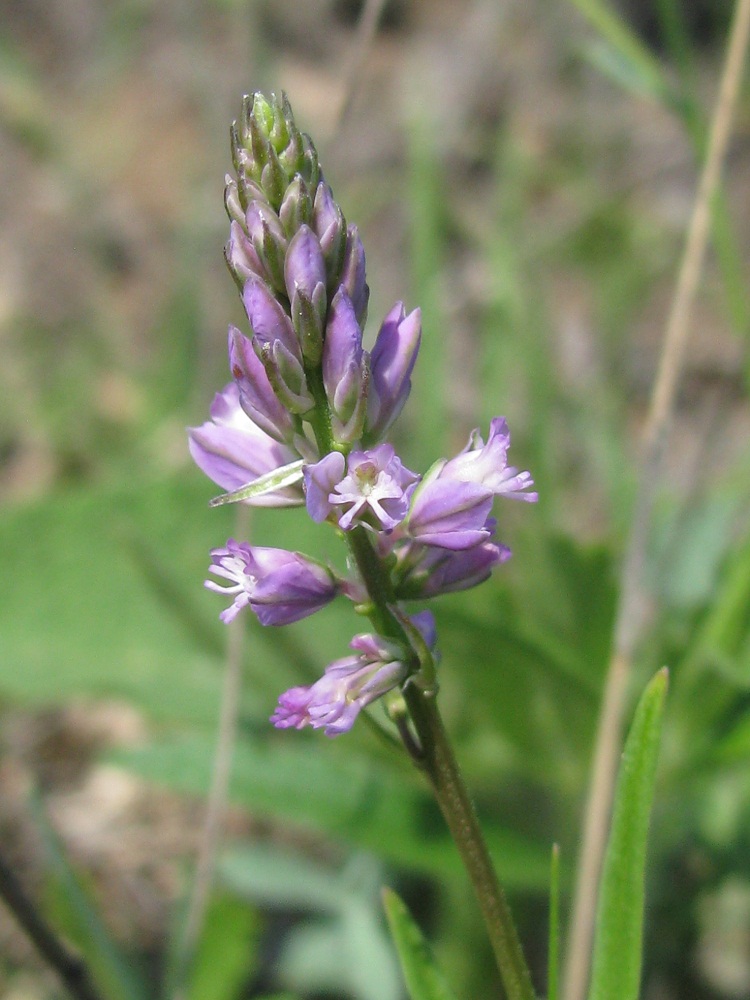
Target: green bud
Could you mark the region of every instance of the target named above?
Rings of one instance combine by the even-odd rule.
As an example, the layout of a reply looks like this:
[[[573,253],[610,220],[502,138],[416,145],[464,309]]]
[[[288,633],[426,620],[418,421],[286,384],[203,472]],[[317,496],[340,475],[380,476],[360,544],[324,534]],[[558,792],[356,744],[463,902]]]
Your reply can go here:
[[[244,227],[246,207],[243,209],[242,202],[239,191],[237,182],[228,174],[225,179],[225,192],[224,196],[225,208],[230,220],[236,221]]]
[[[260,358],[263,364],[274,392],[279,400],[291,413],[304,414],[314,408],[315,402],[308,389],[305,374],[300,362],[276,340],[273,345],[265,344],[261,347]]]
[[[291,238],[302,225],[311,225],[313,206],[308,187],[302,177],[298,173],[288,187],[284,195],[279,211],[279,217],[287,238]]]
[[[257,124],[265,137],[270,137],[274,128],[276,116],[272,105],[261,92],[255,92],[252,98],[252,104],[250,104],[250,98],[246,96],[243,108],[249,125],[252,120]]]
[[[269,144],[267,160],[260,175],[260,184],[269,203],[278,212],[287,184],[287,178],[273,149]]]
[[[260,185],[249,179],[242,173],[238,175],[238,193],[239,201],[245,213],[249,206],[251,201],[257,200],[268,204],[268,198]]]
[[[299,171],[304,178],[311,190],[316,190],[320,177],[320,169],[317,151],[310,137],[305,133],[301,133],[301,138],[303,146],[303,163],[300,168]]]
[[[301,133],[295,129],[291,136],[287,145],[283,149],[279,151],[279,159],[290,178],[304,169],[304,146]]]
[[[284,102],[286,99],[284,94],[281,101],[276,95],[272,95],[271,99],[272,103],[273,123],[268,135],[270,142],[277,153],[279,153],[288,145],[290,138],[290,123],[292,130],[297,131],[292,117],[288,123],[285,113]]]
[[[295,291],[291,304],[291,319],[305,360],[309,366],[317,366],[322,356],[323,338],[327,308],[327,295],[323,284],[319,283],[314,290],[312,299],[299,289]]]
[[[262,225],[262,234],[259,246],[256,242],[256,250],[265,268],[271,284],[276,292],[286,293],[284,273],[284,266],[286,243],[277,233],[273,233],[267,221],[263,220]]]

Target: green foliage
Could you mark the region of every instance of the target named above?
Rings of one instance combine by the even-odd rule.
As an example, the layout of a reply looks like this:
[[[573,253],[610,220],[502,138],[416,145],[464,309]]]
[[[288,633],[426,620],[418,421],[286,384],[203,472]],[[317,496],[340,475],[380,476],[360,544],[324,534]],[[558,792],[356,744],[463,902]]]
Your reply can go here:
[[[357,846],[374,851],[394,863],[417,872],[454,880],[461,871],[457,854],[426,789],[408,779],[408,774],[349,746],[331,747],[312,754],[308,739],[295,744],[275,738],[269,740],[242,738],[236,747],[231,792],[233,800],[259,815],[272,816],[301,828],[323,831]],[[209,784],[212,741],[208,735],[157,742],[145,749],[118,754],[116,758],[149,780],[189,793],[205,793]],[[546,884],[547,868],[544,849],[491,821],[486,832],[503,878],[510,885],[540,888]]]
[[[231,894],[223,893],[213,897],[207,910],[202,933],[189,976],[188,1000],[203,1000],[209,996],[214,1000],[235,1000],[242,995],[241,989],[253,971],[252,959],[256,955],[260,922],[256,912]]]
[[[669,677],[665,668],[654,677],[641,698],[625,747],[615,795],[613,816],[602,875],[589,1000],[637,1000],[640,986],[644,909],[646,852],[649,823],[653,799],[664,705]]]
[[[399,896],[391,889],[383,887],[383,903],[391,931],[399,956],[403,973],[411,1000],[454,1000],[455,996],[449,987],[441,971],[435,962],[430,946]]]
[[[289,988],[305,992],[314,990],[343,992],[359,1000],[400,1000],[397,966],[378,911],[378,888],[382,879],[382,868],[371,857],[356,855],[340,870],[266,844],[232,851],[223,858],[220,868],[221,880],[241,897],[272,910],[303,912],[309,914],[287,938],[278,962],[280,979]]]

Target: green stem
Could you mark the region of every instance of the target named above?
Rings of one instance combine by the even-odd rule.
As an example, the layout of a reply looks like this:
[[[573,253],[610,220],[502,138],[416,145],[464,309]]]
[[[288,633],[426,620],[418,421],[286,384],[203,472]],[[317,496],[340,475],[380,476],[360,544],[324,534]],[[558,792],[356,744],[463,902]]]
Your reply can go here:
[[[434,696],[425,693],[413,684],[406,684],[404,696],[422,748],[422,764],[431,782],[438,803],[470,877],[480,906],[508,1000],[535,1000],[535,995],[511,912],[496,873],[473,806],[440,716]]]
[[[509,1000],[535,1000],[535,994],[509,907],[495,870],[472,803],[439,713],[433,690],[426,691],[416,683],[407,683],[402,691],[420,746],[410,746],[411,739],[404,739],[407,749],[415,761],[428,775],[441,810],[470,877],[482,912],[501,977]],[[379,634],[400,640],[408,649],[411,644],[402,624],[390,608],[395,604],[392,582],[365,529],[358,527],[347,533],[347,541],[373,605],[369,616]]]

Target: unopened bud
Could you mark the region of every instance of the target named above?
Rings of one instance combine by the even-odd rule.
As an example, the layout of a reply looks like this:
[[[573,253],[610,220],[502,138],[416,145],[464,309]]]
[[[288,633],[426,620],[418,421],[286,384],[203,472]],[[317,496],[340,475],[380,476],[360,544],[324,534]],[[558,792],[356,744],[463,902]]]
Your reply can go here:
[[[298,173],[285,192],[279,211],[279,217],[285,233],[289,239],[304,225],[310,225],[313,217],[313,206],[308,187],[302,177]]]

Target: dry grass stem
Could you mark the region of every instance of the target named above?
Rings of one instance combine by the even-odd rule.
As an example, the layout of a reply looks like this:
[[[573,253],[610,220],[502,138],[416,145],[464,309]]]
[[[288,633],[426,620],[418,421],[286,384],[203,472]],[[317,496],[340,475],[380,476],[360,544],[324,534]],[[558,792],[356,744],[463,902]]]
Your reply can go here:
[[[226,808],[240,702],[244,643],[244,623],[241,618],[228,626],[227,654],[222,688],[217,738],[203,830],[199,846],[194,879],[175,968],[175,981],[174,1000],[185,1000],[185,986],[195,951],[203,926],[214,878],[216,858],[221,839],[223,823]],[[236,534],[241,537],[248,537],[248,508],[237,505]]]
[[[362,68],[372,47],[377,34],[379,22],[386,4],[386,0],[367,0],[357,27],[356,38],[348,60],[344,77],[343,97],[337,114],[333,131],[334,136],[339,133],[350,113],[357,95],[362,78]]]
[[[706,253],[713,202],[718,188],[741,80],[750,27],[750,0],[737,0],[718,96],[712,117],[705,161],[700,179],[665,334],[659,368],[644,433],[643,452],[635,507],[624,561],[612,656],[606,679],[585,816],[569,937],[564,994],[565,1000],[583,1000],[588,981],[599,880],[610,817],[633,652],[642,633],[646,606],[643,590],[643,574],[656,486],[675,400],[688,335],[690,315]]]

